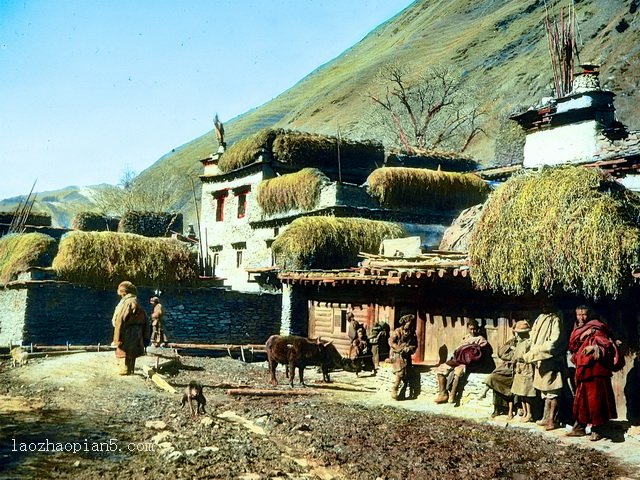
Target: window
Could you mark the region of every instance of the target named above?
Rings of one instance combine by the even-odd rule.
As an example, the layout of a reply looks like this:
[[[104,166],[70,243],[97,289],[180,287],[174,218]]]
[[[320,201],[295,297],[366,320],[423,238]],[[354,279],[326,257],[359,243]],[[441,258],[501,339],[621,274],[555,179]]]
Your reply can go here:
[[[243,256],[243,250],[237,250],[236,253],[236,267],[239,268],[242,266]]]
[[[213,258],[213,266],[216,267],[219,265],[219,253],[214,253]]]
[[[226,197],[222,196],[216,199],[216,222],[219,222],[224,220],[224,202],[225,198]]]
[[[341,317],[340,330],[342,333],[346,333],[347,331],[347,310],[341,310]]]
[[[244,217],[246,213],[247,193],[242,193],[237,196],[238,203],[237,210],[237,218],[242,218]]]
[[[242,266],[243,258],[243,252],[246,248],[246,242],[235,242],[237,243],[232,243],[232,247],[236,250],[236,267],[239,268]]]
[[[216,222],[220,222],[224,220],[224,208],[225,200],[228,194],[227,188],[226,189],[211,193],[214,197],[215,219]]]

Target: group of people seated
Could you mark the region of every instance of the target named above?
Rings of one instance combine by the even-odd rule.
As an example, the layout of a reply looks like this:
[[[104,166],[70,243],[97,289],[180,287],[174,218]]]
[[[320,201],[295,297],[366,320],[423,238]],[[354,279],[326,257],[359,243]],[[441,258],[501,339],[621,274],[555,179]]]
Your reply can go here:
[[[354,368],[357,376],[362,371],[373,372],[373,376],[377,374],[380,360],[385,360],[389,353],[388,343],[389,335],[389,324],[382,322],[377,322],[371,329],[371,336],[369,337],[364,326],[356,320],[353,312],[348,312],[347,317],[348,326],[347,330],[351,342],[349,356],[353,363]]]

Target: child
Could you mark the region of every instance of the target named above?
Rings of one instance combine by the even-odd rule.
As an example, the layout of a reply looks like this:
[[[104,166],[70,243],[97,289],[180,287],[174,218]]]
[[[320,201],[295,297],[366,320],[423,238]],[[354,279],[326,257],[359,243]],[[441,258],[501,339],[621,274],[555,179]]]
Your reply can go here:
[[[526,352],[530,349],[531,343],[529,338],[530,326],[526,320],[517,321],[514,327],[514,331],[517,339],[513,357],[514,369],[513,383],[511,389],[512,394],[518,397],[522,404],[523,414],[521,418],[521,422],[528,422],[532,419],[531,406],[531,398],[536,396],[536,392],[533,386],[533,381],[534,373],[532,364],[525,363],[523,357]]]

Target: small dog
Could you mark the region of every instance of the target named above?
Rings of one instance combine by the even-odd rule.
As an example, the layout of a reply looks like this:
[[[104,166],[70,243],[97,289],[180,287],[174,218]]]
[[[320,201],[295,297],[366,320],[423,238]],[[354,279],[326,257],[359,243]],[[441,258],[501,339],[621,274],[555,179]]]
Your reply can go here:
[[[205,407],[206,403],[206,399],[203,394],[203,388],[201,384],[195,381],[191,381],[185,389],[181,402],[182,409],[188,401],[190,409],[192,415],[196,416],[201,413],[206,415]],[[197,405],[194,412],[193,402],[195,401]]]
[[[12,363],[12,369],[19,365],[22,366],[26,364],[28,360],[29,355],[27,351],[20,347],[14,347],[10,352]]]

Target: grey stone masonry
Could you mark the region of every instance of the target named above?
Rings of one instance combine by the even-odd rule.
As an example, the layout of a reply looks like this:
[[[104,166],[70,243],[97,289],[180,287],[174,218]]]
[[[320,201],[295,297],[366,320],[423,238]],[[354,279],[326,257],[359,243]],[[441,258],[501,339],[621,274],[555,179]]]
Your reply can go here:
[[[119,300],[114,288],[90,287],[49,281],[45,282],[25,282],[0,290],[0,345],[24,343],[36,343],[49,345],[82,344],[111,343],[113,329],[111,320],[114,309]],[[281,307],[281,294],[255,294],[235,292],[219,288],[166,288],[159,296],[166,312],[166,327],[170,342],[189,343],[263,343],[271,334],[280,332]],[[139,288],[138,297],[144,309],[150,314],[149,298],[156,294],[151,289]]]

